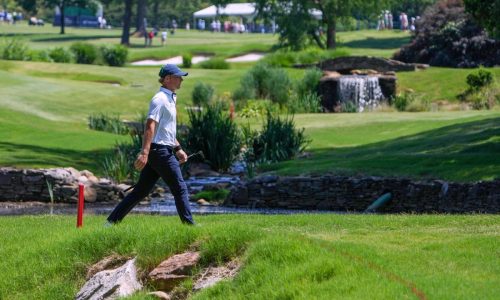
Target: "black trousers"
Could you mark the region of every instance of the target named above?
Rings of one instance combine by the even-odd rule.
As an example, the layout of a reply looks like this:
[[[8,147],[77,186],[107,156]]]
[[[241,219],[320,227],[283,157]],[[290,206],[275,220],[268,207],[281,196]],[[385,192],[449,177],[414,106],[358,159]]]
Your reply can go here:
[[[165,181],[174,197],[177,211],[182,222],[190,224],[194,224],[189,204],[188,191],[181,172],[179,163],[175,156],[171,147],[163,145],[152,144],[148,158],[148,162],[141,172],[139,180],[133,189],[115,208],[107,219],[111,223],[115,223],[119,222],[145,197],[149,194],[157,181],[160,177]]]

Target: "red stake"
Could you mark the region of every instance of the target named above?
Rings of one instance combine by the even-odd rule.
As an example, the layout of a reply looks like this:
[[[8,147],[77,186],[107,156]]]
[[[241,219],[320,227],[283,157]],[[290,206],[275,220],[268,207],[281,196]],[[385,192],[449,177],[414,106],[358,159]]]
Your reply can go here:
[[[77,220],[77,228],[82,227],[83,225],[83,219],[84,201],[84,185],[80,183],[79,186],[79,196],[78,201]]]

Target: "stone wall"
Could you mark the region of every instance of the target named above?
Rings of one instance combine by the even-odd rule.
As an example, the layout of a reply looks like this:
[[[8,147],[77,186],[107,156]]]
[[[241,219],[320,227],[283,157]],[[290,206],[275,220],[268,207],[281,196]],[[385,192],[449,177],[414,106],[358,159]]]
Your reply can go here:
[[[427,68],[429,65],[405,63],[398,61],[379,57],[359,56],[348,56],[330,59],[320,62],[318,66],[321,70],[334,71],[344,74],[349,74],[351,70],[358,69],[367,69],[374,70],[381,73],[389,71],[415,71],[420,68]]]
[[[243,207],[269,208],[304,209],[362,212],[379,197],[387,192],[391,192],[393,198],[377,211],[382,212],[412,212],[425,213],[429,212],[452,213],[478,212],[487,213],[500,213],[500,180],[486,182],[468,183],[454,183],[436,180],[432,181],[412,181],[408,179],[371,177],[365,178],[358,178],[328,175],[320,177],[289,177],[267,176],[257,178],[245,184],[241,184],[233,189],[225,204]]]
[[[116,185],[106,179],[99,179],[90,172],[85,170],[80,172],[73,168],[47,169],[28,169],[0,168],[0,201],[40,201],[51,202],[49,190],[50,185],[53,192],[53,197],[56,202],[67,202],[65,203],[77,202],[78,198],[78,187],[79,183],[84,184],[85,188],[84,193],[86,202],[107,202],[120,200],[120,193],[129,186],[123,185]]]

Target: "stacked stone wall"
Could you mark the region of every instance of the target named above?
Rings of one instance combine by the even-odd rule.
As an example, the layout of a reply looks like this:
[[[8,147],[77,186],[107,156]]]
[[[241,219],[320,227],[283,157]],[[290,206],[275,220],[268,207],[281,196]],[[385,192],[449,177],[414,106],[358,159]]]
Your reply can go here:
[[[90,172],[85,170],[80,172],[73,168],[45,169],[28,169],[0,168],[0,201],[38,201],[51,202],[51,194],[48,189],[52,190],[52,194],[53,200],[57,202],[70,203],[78,202],[78,189],[81,182],[85,187],[84,193],[86,202],[112,202],[120,200],[120,193],[128,186],[124,185],[116,185],[107,179],[99,179]]]
[[[443,213],[462,213],[469,212],[500,213],[500,180],[474,183],[455,183],[436,180],[432,181],[413,181],[409,179],[370,177],[360,178],[328,175],[319,177],[290,177],[264,176],[234,187],[225,204],[243,207],[269,208],[304,209],[363,212],[377,199],[390,191],[392,196],[391,200],[377,211],[390,213],[397,212],[405,212],[428,213],[436,212]]]

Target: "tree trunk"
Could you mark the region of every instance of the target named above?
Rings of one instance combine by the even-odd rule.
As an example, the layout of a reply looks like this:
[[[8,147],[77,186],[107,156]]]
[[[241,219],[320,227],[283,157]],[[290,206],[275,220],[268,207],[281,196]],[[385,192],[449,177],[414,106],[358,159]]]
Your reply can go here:
[[[327,49],[335,49],[336,47],[336,21],[334,17],[333,16],[331,20],[327,20],[327,40],[326,44]]]
[[[123,28],[121,40],[121,44],[124,45],[129,45],[130,27],[131,16],[132,10],[132,0],[125,0],[125,11],[123,19]]]
[[[158,15],[159,7],[159,0],[155,0],[153,10],[153,26],[159,28],[160,26],[160,25],[158,21],[159,13]]]
[[[143,32],[147,29],[145,28],[144,27],[144,19],[146,16],[147,0],[138,0],[137,4],[137,8],[136,27],[136,32]]]
[[[63,0],[60,3],[60,13],[61,23],[60,34],[65,34],[65,17],[64,13],[65,5],[65,1]]]

